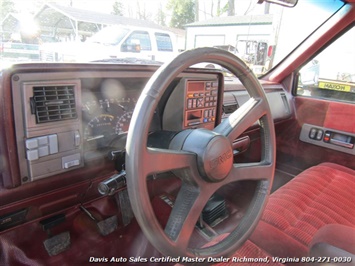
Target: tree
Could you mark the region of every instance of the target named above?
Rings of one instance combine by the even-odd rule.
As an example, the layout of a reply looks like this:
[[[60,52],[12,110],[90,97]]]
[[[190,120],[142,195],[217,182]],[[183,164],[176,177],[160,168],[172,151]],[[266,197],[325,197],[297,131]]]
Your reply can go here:
[[[151,13],[147,12],[145,2],[143,2],[143,7],[139,1],[137,1],[137,13],[138,19],[145,20],[150,20],[151,18]]]
[[[222,13],[220,0],[218,0],[217,3],[217,16],[219,17],[221,14]]]
[[[15,12],[15,5],[13,1],[11,0],[0,0],[0,24],[9,12]]]
[[[195,0],[195,21],[199,21],[199,0]]]
[[[222,8],[221,13],[221,14],[227,12],[227,15],[230,16],[234,16],[235,14],[235,5],[234,0],[228,0],[228,1],[224,7]]]
[[[234,16],[235,14],[235,9],[234,0],[228,0],[228,16]]]
[[[170,23],[170,27],[182,28],[187,24],[195,21],[195,1],[193,0],[169,0],[169,1],[167,5],[167,9],[172,10],[172,17]]]
[[[124,8],[123,4],[119,1],[115,1],[113,5],[113,10],[112,14],[116,15],[123,16],[123,12]]]
[[[156,23],[162,26],[166,26],[166,16],[163,10],[162,5],[160,2],[159,7],[159,8],[156,15]]]

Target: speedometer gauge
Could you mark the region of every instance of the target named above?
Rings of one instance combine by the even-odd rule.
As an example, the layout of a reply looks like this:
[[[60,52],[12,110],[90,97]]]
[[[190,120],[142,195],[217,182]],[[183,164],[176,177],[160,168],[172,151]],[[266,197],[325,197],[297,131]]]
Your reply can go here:
[[[116,134],[120,134],[124,133],[128,131],[129,125],[132,115],[133,112],[131,111],[127,111],[129,112],[125,112],[122,116],[121,115],[117,122],[115,129]]]
[[[95,150],[109,147],[114,140],[120,135],[128,131],[129,125],[136,102],[135,97],[125,97],[117,99],[99,99],[88,101],[83,103],[83,119],[88,122],[84,126],[85,151]]]
[[[107,114],[104,114],[97,116],[90,120],[84,130],[84,138],[87,142],[96,141],[102,145],[98,146],[104,146],[108,145],[110,141],[111,141],[115,134],[115,124],[116,118],[112,115]]]

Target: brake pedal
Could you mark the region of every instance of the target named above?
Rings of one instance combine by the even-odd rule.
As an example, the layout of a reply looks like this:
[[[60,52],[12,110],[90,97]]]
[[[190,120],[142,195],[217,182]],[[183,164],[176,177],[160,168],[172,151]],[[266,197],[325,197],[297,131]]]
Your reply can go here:
[[[118,225],[117,218],[117,216],[115,215],[99,222],[97,222],[97,226],[99,231],[102,236],[105,236],[113,232],[117,229]]]
[[[90,217],[90,219],[94,221],[99,232],[102,236],[105,236],[113,232],[118,228],[118,224],[117,217],[116,215],[110,217],[104,220],[100,221],[97,220],[85,207],[81,205],[79,208],[86,214]]]

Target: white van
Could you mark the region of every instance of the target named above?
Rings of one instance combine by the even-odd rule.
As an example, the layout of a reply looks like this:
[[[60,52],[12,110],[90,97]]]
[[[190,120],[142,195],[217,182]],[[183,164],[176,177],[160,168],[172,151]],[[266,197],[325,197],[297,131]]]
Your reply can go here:
[[[174,34],[168,31],[159,30],[159,29],[116,26],[111,26],[103,29],[95,34],[84,42],[71,42],[49,43],[43,44],[40,48],[41,61],[66,62],[85,62],[109,59],[132,58],[147,59],[162,62],[164,62],[177,55],[176,39]]]

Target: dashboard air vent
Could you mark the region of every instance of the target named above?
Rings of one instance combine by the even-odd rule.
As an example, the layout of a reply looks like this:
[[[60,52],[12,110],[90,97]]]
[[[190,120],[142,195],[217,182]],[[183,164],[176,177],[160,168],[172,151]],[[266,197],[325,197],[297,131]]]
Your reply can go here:
[[[56,86],[51,85],[47,86],[33,86],[33,96],[31,99],[31,112],[36,115],[36,120],[37,124],[42,123],[72,119],[77,118],[77,114],[76,110],[74,90],[75,86],[73,85],[66,85]]]

